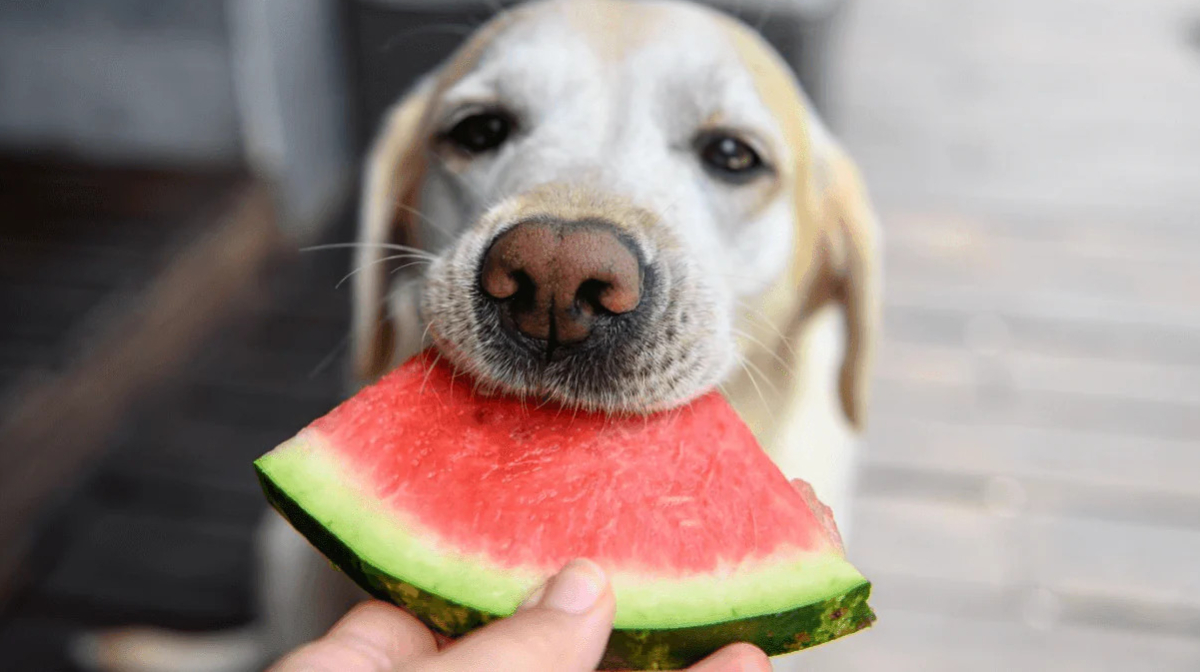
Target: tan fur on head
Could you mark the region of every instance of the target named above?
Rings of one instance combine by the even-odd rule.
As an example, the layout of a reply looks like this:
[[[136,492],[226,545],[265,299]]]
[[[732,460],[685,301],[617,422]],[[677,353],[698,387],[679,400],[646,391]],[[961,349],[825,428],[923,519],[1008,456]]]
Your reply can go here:
[[[536,187],[527,192],[515,196],[498,217],[509,222],[546,216],[551,216],[567,221],[591,219],[603,219],[612,223],[625,232],[638,237],[653,233],[658,219],[653,213],[618,195],[604,192],[589,186],[586,176],[580,176],[571,181],[553,182]]]
[[[865,425],[870,363],[879,322],[877,224],[853,163],[813,115],[788,66],[757,35],[732,20],[726,24],[748,69],[753,73],[763,101],[779,119],[793,160],[786,180],[795,215],[794,251],[788,272],[747,306],[738,324],[746,340],[745,369],[726,385],[739,410],[767,445],[780,424],[780,418],[806,391],[795,371],[805,365],[803,336],[810,319],[824,306],[835,303],[841,306],[846,325],[838,392],[842,409],[851,426],[861,431]]]
[[[356,255],[355,267],[363,270],[354,277],[354,301],[352,363],[355,378],[365,382],[378,377],[408,353],[402,339],[398,339],[394,316],[413,320],[415,315],[389,316],[386,305],[391,266],[384,262],[385,257],[396,255],[399,250],[388,250],[384,245],[424,246],[420,234],[420,190],[429,166],[428,140],[431,105],[438,95],[476,64],[491,37],[519,15],[520,11],[512,11],[496,18],[472,37],[438,73],[423,80],[388,112],[369,153],[364,174],[358,240],[361,245]]]
[[[365,269],[354,277],[353,367],[355,375],[361,380],[370,380],[384,372],[393,361],[396,345],[396,327],[386,314],[385,282],[388,277],[384,259],[396,254],[397,250],[388,250],[384,245],[396,244],[413,247],[421,246],[413,219],[419,207],[417,199],[421,180],[426,171],[426,158],[420,138],[433,86],[432,81],[425,81],[390,112],[368,158],[364,181],[359,237],[360,247],[355,256],[355,267]]]
[[[831,147],[828,155],[822,158],[830,178],[822,189],[818,205],[824,235],[823,258],[818,282],[822,290],[810,298],[808,312],[816,312],[825,300],[839,302],[844,310],[846,325],[845,353],[839,376],[839,393],[844,414],[859,431],[864,428],[869,397],[869,375],[879,328],[881,270],[879,266],[877,225],[856,167],[837,147]]]

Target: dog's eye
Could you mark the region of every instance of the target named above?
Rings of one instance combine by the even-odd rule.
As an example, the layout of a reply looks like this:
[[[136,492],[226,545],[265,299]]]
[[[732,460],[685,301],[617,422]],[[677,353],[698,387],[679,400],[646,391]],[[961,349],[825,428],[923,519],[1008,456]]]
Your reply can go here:
[[[701,137],[697,143],[700,156],[707,168],[721,178],[733,182],[741,182],[749,179],[760,172],[764,167],[763,161],[755,150],[747,143],[730,135],[719,133]]]
[[[492,150],[504,143],[510,135],[513,123],[508,116],[498,112],[480,112],[466,117],[460,121],[447,132],[445,137],[459,149],[470,154],[477,154]]]

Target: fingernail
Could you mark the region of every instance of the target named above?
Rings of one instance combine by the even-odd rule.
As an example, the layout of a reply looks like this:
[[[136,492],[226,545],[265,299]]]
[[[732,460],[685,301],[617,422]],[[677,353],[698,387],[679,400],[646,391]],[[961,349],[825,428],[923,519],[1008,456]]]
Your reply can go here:
[[[602,569],[593,562],[583,559],[578,559],[570,562],[555,576],[550,580],[539,606],[571,614],[581,614],[590,610],[598,601],[605,588],[606,578]]]

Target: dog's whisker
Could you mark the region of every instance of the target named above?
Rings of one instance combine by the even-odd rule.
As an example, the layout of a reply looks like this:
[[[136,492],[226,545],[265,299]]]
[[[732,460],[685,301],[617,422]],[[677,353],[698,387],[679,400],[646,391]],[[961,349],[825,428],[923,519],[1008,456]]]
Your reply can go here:
[[[447,241],[452,241],[455,233],[430,218],[418,209],[397,200],[393,205],[419,218],[430,226],[432,230],[446,237]]]
[[[397,274],[410,267],[422,264],[432,264],[432,261],[423,259],[419,259],[401,265],[390,272],[391,276]]]
[[[362,271],[377,265],[396,260],[411,259],[416,258],[418,261],[406,264],[400,267],[402,269],[417,263],[432,263],[433,259],[411,253],[396,255],[389,255],[362,265],[354,269],[340,279],[334,286],[335,289],[339,288],[348,280]]]
[[[312,379],[324,372],[343,351],[347,348],[353,337],[353,333],[346,333],[339,341],[313,368],[309,373],[307,377]]]
[[[748,316],[754,316],[760,318],[766,323],[770,323],[770,320],[762,310],[762,309],[741,299],[735,299],[735,302],[746,311]]]
[[[376,248],[387,249],[405,252],[410,252],[414,254],[426,256],[432,260],[436,258],[435,255],[426,250],[410,246],[397,244],[385,243],[331,243],[300,248],[299,252],[307,252],[340,249],[357,248]]]
[[[453,387],[456,381],[459,374],[458,367],[453,367],[451,374],[451,386]]]
[[[534,409],[539,411],[543,408],[551,404],[555,400],[549,395],[544,395],[540,403]]]
[[[344,335],[334,347],[313,368],[308,375],[309,379],[315,378],[332,364],[340,353],[345,350],[352,340],[354,335],[353,330]],[[389,297],[385,297],[384,299],[378,302],[377,308],[386,306]],[[380,316],[379,322],[386,320],[386,316]]]
[[[773,330],[775,334],[783,338],[783,336],[771,319],[760,309],[739,300],[737,303],[744,312],[740,315],[745,318],[750,326],[763,326]]]
[[[734,334],[742,337],[761,348],[780,364],[789,375],[794,373],[789,363],[771,348],[747,332],[733,327],[731,330]]]
[[[773,414],[764,394],[754,377],[752,372],[746,365],[742,358],[738,357],[738,363],[746,374],[757,394],[764,408],[774,421]]]
[[[442,355],[439,349],[435,354],[435,359],[427,368],[421,386],[418,393],[424,395],[425,388],[434,370],[440,362]]]
[[[433,325],[432,319],[426,326],[422,333],[419,343],[423,346],[426,340]]]
[[[769,376],[748,357],[743,357],[742,359],[744,364],[751,368],[762,377],[763,381],[773,393],[778,394],[779,391],[777,387],[771,380]]]
[[[758,319],[757,324],[770,330],[777,336],[794,358],[799,356],[798,354],[785,334],[779,329],[777,325],[759,309],[741,300],[735,300],[746,312],[745,314],[748,319],[753,317]]]

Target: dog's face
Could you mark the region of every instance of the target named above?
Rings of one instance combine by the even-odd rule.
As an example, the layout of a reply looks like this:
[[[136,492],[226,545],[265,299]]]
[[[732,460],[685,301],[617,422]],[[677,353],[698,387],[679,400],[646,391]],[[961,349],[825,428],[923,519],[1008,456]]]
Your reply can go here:
[[[427,339],[484,386],[606,411],[645,412],[683,403],[726,379],[756,338],[747,312],[756,310],[780,337],[804,306],[822,268],[838,262],[818,249],[832,241],[814,188],[811,123],[797,87],[773,53],[739,24],[708,10],[679,3],[638,3],[580,0],[527,5],[492,22],[397,109],[375,150],[367,187],[363,242],[416,242],[434,254],[431,264],[400,275],[364,271],[359,284],[358,360],[362,375],[373,376]],[[794,304],[780,313],[761,298],[782,288]],[[366,247],[359,262],[376,263],[387,251]]]

